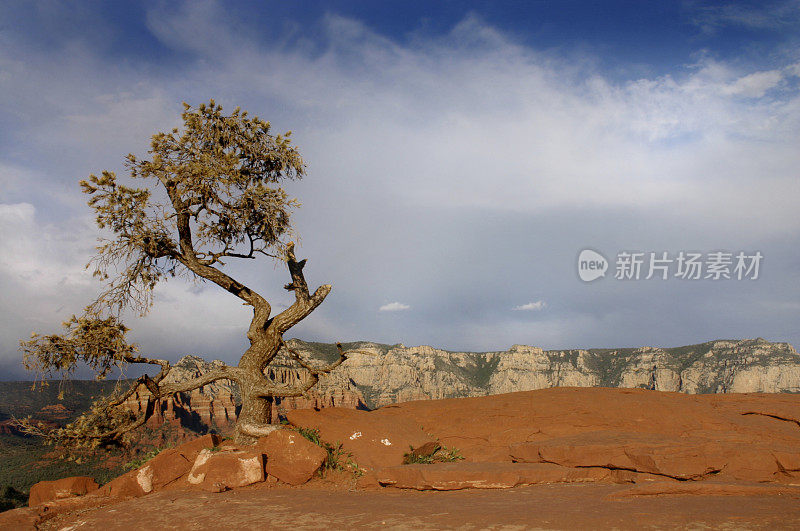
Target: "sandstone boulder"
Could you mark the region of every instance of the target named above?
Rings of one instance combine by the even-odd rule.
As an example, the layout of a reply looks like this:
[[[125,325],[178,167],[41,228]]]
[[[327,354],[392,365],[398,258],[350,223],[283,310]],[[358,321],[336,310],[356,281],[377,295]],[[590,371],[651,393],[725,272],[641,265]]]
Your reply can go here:
[[[191,462],[193,463],[199,453],[204,449],[212,448],[221,444],[222,438],[216,434],[208,434],[191,440],[175,448],[174,450]]]
[[[256,450],[225,450],[213,451],[209,449],[203,449],[198,455],[187,479],[190,484],[198,485],[205,490],[213,492],[220,492],[225,490],[249,485],[258,482],[262,482],[265,478],[263,453]]]
[[[327,451],[321,447],[313,443],[295,431],[287,429],[279,429],[258,440],[256,449],[266,455],[266,473],[292,485],[297,485],[305,483],[316,473],[327,457]]]
[[[149,493],[153,489],[145,490],[151,484],[148,480],[146,472],[143,478],[139,476],[139,470],[132,470],[112,480],[106,484],[100,489],[100,493],[111,498],[124,498],[139,497]]]
[[[92,477],[80,476],[78,477],[70,477],[52,481],[41,481],[32,486],[30,491],[28,504],[32,507],[47,502],[68,497],[85,495],[98,489],[98,485]]]
[[[212,448],[220,443],[220,436],[213,434],[209,434],[196,438],[173,449],[168,449],[161,452],[138,469],[127,473],[114,479],[103,487],[100,492],[114,498],[139,497],[154,491],[177,485],[178,481],[189,473],[199,453],[204,449]]]

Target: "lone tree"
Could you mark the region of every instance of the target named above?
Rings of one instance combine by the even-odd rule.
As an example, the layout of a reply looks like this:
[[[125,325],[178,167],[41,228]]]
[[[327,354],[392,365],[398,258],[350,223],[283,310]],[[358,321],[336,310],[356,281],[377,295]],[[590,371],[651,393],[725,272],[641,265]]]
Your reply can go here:
[[[106,288],[80,317],[72,316],[61,335],[35,335],[21,343],[26,369],[37,371],[43,379],[58,373],[67,378],[82,361],[103,378],[113,369],[132,364],[153,364],[161,367],[156,377],[142,376],[127,389],[95,403],[91,410],[66,427],[48,433],[56,441],[78,444],[109,442],[144,424],[153,411],[154,402],[225,378],[238,384],[243,402],[236,427],[236,440],[246,443],[273,430],[270,406],[274,397],[301,396],[317,383],[319,375],[331,371],[347,358],[339,344],[339,359],[325,367],[304,358],[284,343],[283,335],[322,303],[332,288],[324,284],[311,293],[302,272],[306,261],[295,259],[290,214],[299,204],[280,187],[281,180],[302,178],[306,165],[286,134],[273,136],[268,123],[237,109],[227,117],[213,100],[196,108],[184,103],[183,130],[153,134],[148,161],[128,154],[126,164],[132,178],[144,180],[144,187],[134,188],[117,183],[116,173],[105,171],[80,183],[97,215],[98,228],[112,230],[114,239],[101,239],[97,254],[90,262],[96,276],[106,282]],[[129,308],[143,315],[152,307],[154,288],[161,281],[177,275],[212,282],[252,307],[253,316],[246,334],[250,345],[235,366],[223,366],[189,381],[165,382],[171,368],[169,361],[143,356],[136,345],[126,342],[127,329],[120,321],[121,312]],[[262,256],[284,261],[292,281],[284,287],[296,295],[292,305],[275,316],[265,297],[223,271],[226,262],[235,259],[254,259]],[[309,373],[304,384],[292,387],[266,378],[265,369],[282,349]],[[143,384],[151,394],[151,402],[139,418],[120,407]]]

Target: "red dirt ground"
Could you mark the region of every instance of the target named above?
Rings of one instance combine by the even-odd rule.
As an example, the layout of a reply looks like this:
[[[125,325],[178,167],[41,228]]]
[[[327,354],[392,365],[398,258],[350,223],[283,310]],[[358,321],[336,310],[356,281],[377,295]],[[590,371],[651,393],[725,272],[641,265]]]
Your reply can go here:
[[[786,495],[712,496],[700,495],[646,496],[618,499],[608,496],[626,490],[626,486],[598,484],[553,484],[500,490],[466,490],[443,492],[425,492],[396,490],[338,491],[309,488],[248,488],[216,494],[197,492],[160,492],[149,496],[59,517],[41,524],[40,529],[64,530],[91,529],[126,529],[149,530],[176,529],[347,529],[369,527],[384,527],[390,529],[644,529],[700,528],[729,529],[800,529],[800,493]]]

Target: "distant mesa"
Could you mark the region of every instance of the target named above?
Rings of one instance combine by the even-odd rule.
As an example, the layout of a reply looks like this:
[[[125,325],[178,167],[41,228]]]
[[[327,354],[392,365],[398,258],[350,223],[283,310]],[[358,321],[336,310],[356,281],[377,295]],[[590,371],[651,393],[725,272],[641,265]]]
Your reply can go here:
[[[359,350],[335,371],[322,377],[306,398],[277,399],[273,405],[273,419],[285,418],[288,412],[297,409],[319,409],[329,407],[370,410],[390,404],[419,400],[472,397],[559,387],[602,387],[639,388],[688,394],[767,393],[800,393],[800,356],[789,343],[772,343],[759,338],[751,340],[719,340],[676,348],[649,347],[617,349],[544,350],[538,347],[515,345],[506,351],[484,352],[453,352],[426,346],[411,347],[365,342],[347,343],[344,348]],[[233,427],[238,409],[239,399],[236,384],[220,381],[161,402],[149,425],[155,426],[165,422],[203,432],[210,429],[224,433]],[[293,385],[306,376],[289,358],[280,358],[268,368],[268,376],[282,384]],[[304,356],[324,362],[336,356],[336,345],[293,340],[289,344]],[[195,377],[215,367],[219,362],[208,362],[195,356],[186,356],[177,364],[171,378]],[[138,414],[146,404],[148,392],[143,388],[128,401],[128,408]]]

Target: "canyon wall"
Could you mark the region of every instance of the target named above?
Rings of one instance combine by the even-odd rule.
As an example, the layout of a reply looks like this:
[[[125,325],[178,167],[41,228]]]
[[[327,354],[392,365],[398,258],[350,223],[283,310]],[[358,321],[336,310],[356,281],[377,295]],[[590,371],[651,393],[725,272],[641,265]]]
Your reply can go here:
[[[324,393],[333,388],[357,390],[362,393],[366,405],[371,408],[409,400],[477,396],[564,386],[589,387],[633,387],[696,394],[707,393],[800,392],[800,356],[789,343],[772,343],[759,338],[754,340],[718,340],[696,345],[673,348],[646,347],[631,349],[544,350],[537,347],[515,345],[506,351],[477,353],[444,351],[427,346],[407,347],[400,345],[391,346],[365,342],[346,345],[350,349],[356,349],[360,352],[353,355],[334,372],[321,378],[316,391]],[[320,358],[330,358],[330,347],[293,340],[290,344],[301,353]]]
[[[759,338],[752,340],[719,340],[691,346],[668,348],[546,350],[536,347],[515,345],[506,351],[486,352],[451,352],[427,346],[410,347],[364,342],[345,344],[345,350],[355,350],[333,373],[321,376],[320,381],[306,398],[275,400],[274,419],[291,409],[337,407],[372,409],[393,403],[415,400],[478,396],[563,386],[643,388],[694,394],[703,393],[800,392],[800,356],[789,343],[772,343]],[[187,424],[194,422],[226,430],[235,419],[239,393],[234,383],[220,381],[158,404],[159,415],[153,422],[169,421]],[[281,383],[295,384],[306,376],[289,358],[279,357],[268,369],[268,376]],[[289,345],[303,355],[323,363],[337,358],[334,345],[290,340]],[[207,362],[192,355],[183,358],[169,376],[170,381],[197,376],[220,362]],[[138,412],[143,407],[146,390],[128,402],[131,409]]]

